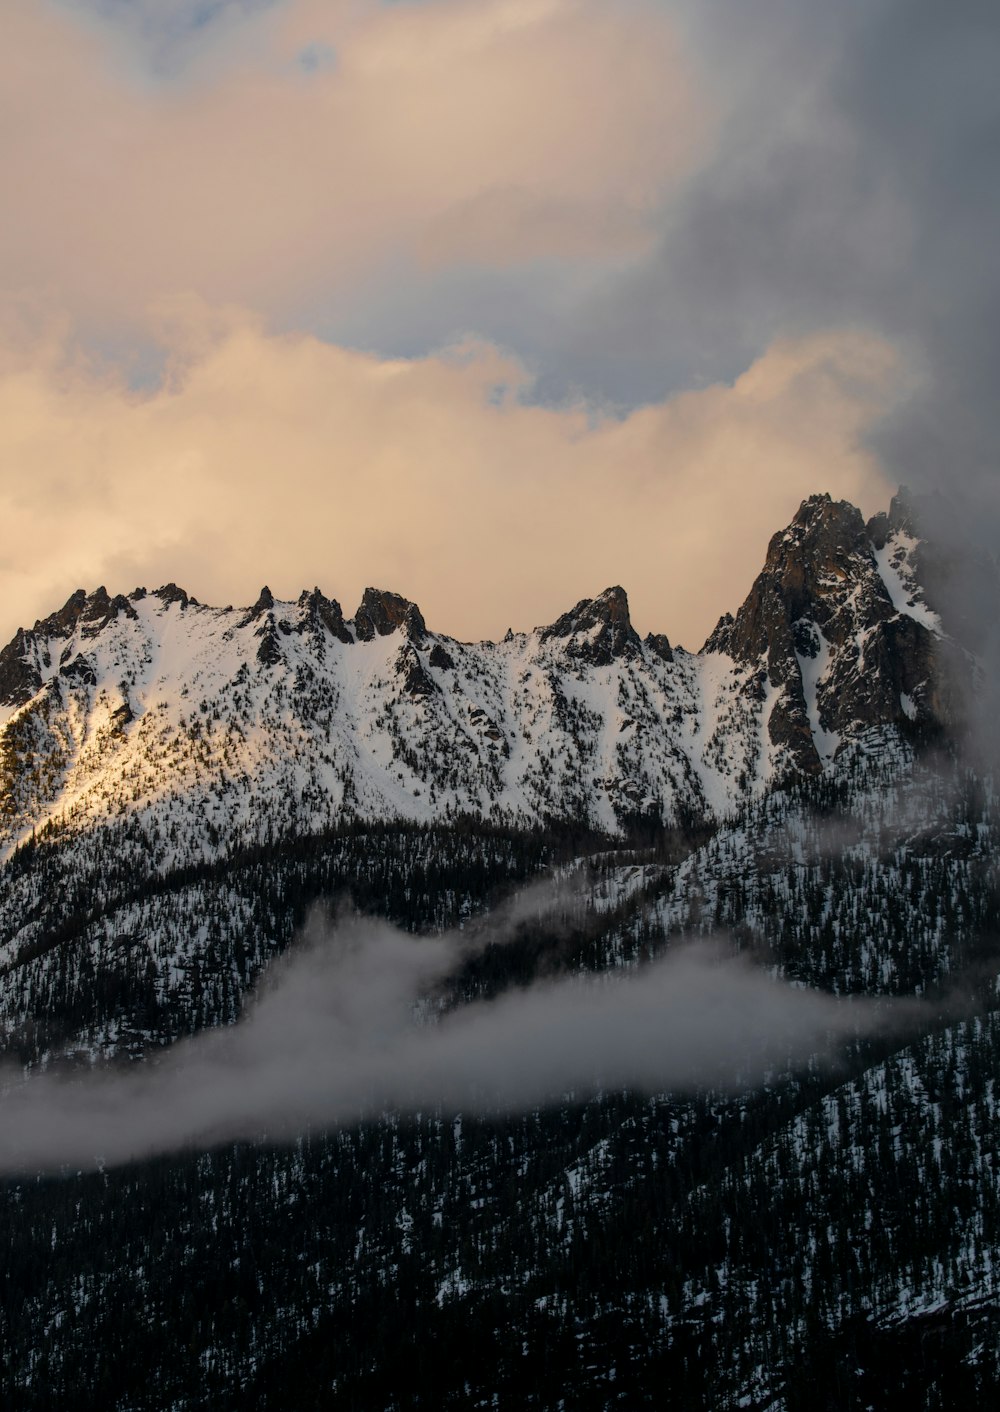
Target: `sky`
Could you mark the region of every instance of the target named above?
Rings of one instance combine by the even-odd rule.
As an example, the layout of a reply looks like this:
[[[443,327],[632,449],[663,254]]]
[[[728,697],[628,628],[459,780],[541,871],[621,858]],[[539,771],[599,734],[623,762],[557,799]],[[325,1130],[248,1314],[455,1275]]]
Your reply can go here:
[[[485,0],[0,0],[0,518],[0,640],[59,606],[77,586],[121,591],[175,581],[207,603],[252,603],[264,581],[282,598],[317,584],[351,614],[369,583],[415,599],[433,629],[472,640],[543,623],[615,582],[628,589],[635,625],[694,648],[747,591],[772,534],[816,491],[880,510],[900,482],[970,500],[989,534],[1000,521],[996,465],[1000,306],[1000,15],[982,0]]]

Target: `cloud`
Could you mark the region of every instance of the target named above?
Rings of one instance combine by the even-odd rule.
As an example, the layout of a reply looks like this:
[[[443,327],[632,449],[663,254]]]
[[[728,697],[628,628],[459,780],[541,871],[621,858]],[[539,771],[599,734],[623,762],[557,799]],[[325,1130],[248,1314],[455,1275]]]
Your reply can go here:
[[[156,1061],[123,1072],[90,1073],[72,1080],[45,1073],[21,1082],[11,1074],[0,1102],[0,1171],[114,1163],[178,1148],[241,1139],[287,1139],[306,1129],[353,1122],[386,1111],[518,1111],[571,1095],[581,1099],[626,1086],[643,1090],[743,1087],[794,1064],[835,1056],[839,1041],[897,1022],[902,1012],[874,1002],[847,1002],[780,983],[713,946],[686,947],[634,973],[551,979],[486,1002],[469,1003],[431,1019],[420,1004],[455,966],[468,944],[461,934],[417,939],[378,922],[341,917],[334,926],[315,917],[302,943],[276,965],[255,1002],[239,1025],[180,1042]],[[480,942],[510,936],[509,919],[480,932]],[[531,908],[547,906],[536,894]]]
[[[1000,483],[996,470],[1000,423],[995,390],[1000,363],[1000,268],[993,255],[1000,238],[1000,92],[993,78],[1000,63],[1000,27],[990,6],[968,0],[944,7],[931,0],[763,0],[751,7],[709,1],[673,7],[717,120],[715,143],[677,199],[664,207],[657,248],[577,303],[561,329],[562,369],[580,385],[630,400],[656,394],[666,367],[673,381],[732,376],[773,340],[843,323],[859,323],[895,344],[923,379],[878,434],[877,447],[889,477],[941,488],[964,487],[997,517]]]
[[[0,229],[0,265],[13,288],[48,293],[106,338],[142,313],[150,300],[192,292],[212,302],[234,301],[279,319],[310,310],[395,260],[519,263],[553,255],[600,259],[648,245],[655,206],[705,141],[706,120],[667,13],[652,0],[624,0],[613,12],[598,0],[433,0],[419,5],[387,5],[371,0],[295,0],[273,7],[231,6],[199,33],[179,71],[152,75],[128,47],[125,14],[111,6],[115,26],[45,0],[5,0],[0,85],[11,120],[0,126],[0,185],[13,194]],[[163,32],[191,33],[187,6]],[[151,27],[147,8],[130,22],[144,34]],[[328,62],[302,63],[302,55],[323,53]]]
[[[860,441],[898,393],[896,362],[888,346],[852,330],[776,343],[735,382],[688,392],[620,418],[583,404],[552,408],[524,403],[531,377],[517,359],[476,341],[413,360],[384,360],[304,336],[270,336],[247,314],[183,301],[162,307],[158,334],[168,351],[164,382],[143,393],[79,352],[58,321],[37,334],[11,328],[0,358],[0,511],[5,523],[3,636],[60,605],[74,588],[104,582],[112,591],[176,580],[207,602],[253,602],[262,581],[287,598],[316,582],[351,611],[369,582],[400,591],[419,601],[432,628],[471,639],[552,620],[577,599],[621,581],[631,593],[636,623],[697,646],[722,610],[736,607],[761,564],[768,537],[790,519],[803,495],[822,489],[878,509],[889,493]]]

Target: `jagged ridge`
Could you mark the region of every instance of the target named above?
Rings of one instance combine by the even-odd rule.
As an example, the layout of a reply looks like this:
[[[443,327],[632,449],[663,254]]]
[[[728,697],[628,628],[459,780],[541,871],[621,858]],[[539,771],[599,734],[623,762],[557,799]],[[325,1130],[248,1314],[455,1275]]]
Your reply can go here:
[[[207,608],[175,585],[111,597],[104,588],[75,592],[62,609],[19,633],[0,654],[0,827],[7,850],[38,831],[78,831],[131,815],[157,840],[173,831],[194,857],[214,856],[220,841],[319,828],[349,818],[447,819],[464,812],[524,827],[567,816],[616,833],[635,820],[719,819],[783,779],[832,770],[846,747],[884,729],[947,725],[958,715],[947,640],[916,579],[922,551],[909,502],[903,493],[867,526],[853,505],[813,495],[770,544],[764,567],[735,617],[725,616],[697,656],[672,647],[663,633],[638,638],[620,585],[581,602],[554,623],[492,643],[463,644],[429,630],[417,605],[395,593],[368,587],[352,620],[317,588],[280,602],[266,586],[250,609]]]

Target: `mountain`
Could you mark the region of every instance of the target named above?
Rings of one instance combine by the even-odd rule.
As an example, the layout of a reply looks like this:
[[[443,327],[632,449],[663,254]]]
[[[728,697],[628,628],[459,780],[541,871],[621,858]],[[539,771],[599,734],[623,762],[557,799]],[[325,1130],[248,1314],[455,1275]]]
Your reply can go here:
[[[802,997],[855,1005],[866,1022],[739,1085],[588,1090],[583,1084],[539,1106],[370,1112],[364,1120],[175,1152],[117,1167],[70,1158],[58,1173],[9,1170],[0,1183],[0,1394],[9,1408],[639,1408],[953,1408],[991,1405],[1000,1389],[1000,1143],[996,1123],[1000,820],[989,770],[964,744],[983,670],[981,622],[997,581],[985,558],[957,594],[954,552],[933,542],[935,509],[903,491],[867,524],[854,506],[813,495],[774,537],[748,597],[696,654],[634,631],[620,586],[577,604],[553,624],[494,643],[464,644],[430,630],[415,603],[369,588],[352,618],[316,588],[284,603],[265,588],[251,608],[206,608],[175,585],[123,595],[80,591],[0,652],[0,1034],[8,1066],[3,1104],[27,1102],[54,1075],[83,1103],[92,1083],[123,1074],[149,1108],[180,1038],[254,1023],[256,986],[296,940],[313,907],[336,900],[395,925],[394,967],[409,955],[399,938],[468,940],[416,1008],[420,1026],[517,1015],[518,996],[554,1005],[558,984],[651,979],[658,961],[722,936],[754,975],[782,975]],[[283,1048],[308,1028],[306,1004],[277,1035]],[[527,1032],[517,1029],[503,1053],[516,1070]]]
[[[772,539],[763,571],[736,616],[724,618],[698,655],[674,649],[662,633],[638,639],[620,586],[580,603],[553,624],[494,643],[464,644],[429,631],[416,605],[393,593],[368,588],[352,620],[316,588],[292,602],[277,602],[266,586],[250,609],[209,609],[172,584],[151,593],[75,592],[62,609],[23,631],[0,653],[0,781],[6,854],[31,837],[61,837],[133,821],[158,857],[178,862],[220,856],[232,843],[316,830],[352,820],[443,822],[466,814],[518,829],[570,818],[619,836],[636,820],[722,819],[785,778],[828,772],[850,751],[949,724],[957,714],[941,623],[913,576],[916,542],[906,527],[905,496],[867,528],[855,508],[818,495],[805,502],[790,526]]]

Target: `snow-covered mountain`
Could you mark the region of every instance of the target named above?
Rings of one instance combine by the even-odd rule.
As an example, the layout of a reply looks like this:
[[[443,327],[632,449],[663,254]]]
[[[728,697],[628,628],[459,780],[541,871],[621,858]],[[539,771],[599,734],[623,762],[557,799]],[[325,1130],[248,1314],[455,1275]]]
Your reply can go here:
[[[645,1407],[810,1409],[868,1408],[993,1406],[1000,1386],[1000,1154],[996,1145],[1000,810],[993,780],[958,743],[996,578],[984,559],[958,596],[948,592],[948,567],[903,493],[866,525],[856,508],[815,495],[774,539],[747,599],[695,655],[633,630],[622,588],[583,601],[553,624],[494,643],[464,644],[430,631],[414,603],[370,588],[352,619],[317,589],[281,603],[265,589],[251,608],[205,608],[175,586],[117,597],[82,591],[0,652],[0,1045],[14,1097],[48,1069],[83,1082],[123,1068],[140,1080],[178,1038],[239,1021],[262,973],[293,943],[312,907],[342,897],[412,933],[474,932],[483,913],[545,875],[573,899],[565,912],[539,916],[521,892],[508,914],[528,920],[448,974],[434,1005],[462,1007],[543,980],[636,972],[682,943],[719,932],[774,974],[829,995],[861,995],[882,1014],[902,996],[913,1030],[877,1029],[840,1050],[837,1063],[776,1070],[756,1091],[579,1095],[524,1113],[391,1113],[285,1145],[236,1144],[119,1168],[0,1178],[0,1394],[6,1407],[163,1408]]]
[[[0,840],[7,855],[31,837],[65,836],[123,822],[137,823],[163,866],[213,857],[226,848],[356,820],[448,821],[464,814],[518,828],[571,818],[614,835],[637,821],[721,820],[784,779],[833,771],[855,750],[892,751],[909,731],[950,722],[958,708],[940,659],[950,645],[915,573],[918,547],[904,495],[866,526],[858,509],[824,495],[811,497],[771,543],[764,568],[735,617],[726,616],[697,655],[673,647],[662,633],[639,640],[620,586],[578,604],[555,623],[496,642],[462,643],[428,630],[417,606],[394,593],[368,588],[352,620],[317,588],[281,603],[265,588],[252,608],[207,608],[174,585],[123,595],[77,590],[62,609],[19,633],[0,654]]]

